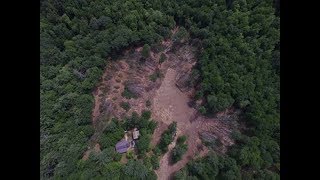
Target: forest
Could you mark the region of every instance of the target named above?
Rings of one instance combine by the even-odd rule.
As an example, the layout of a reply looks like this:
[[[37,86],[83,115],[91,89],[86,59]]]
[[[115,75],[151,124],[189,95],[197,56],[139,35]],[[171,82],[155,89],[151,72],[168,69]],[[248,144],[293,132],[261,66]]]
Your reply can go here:
[[[158,167],[158,156],[165,151],[172,138],[170,127],[167,132],[168,136],[164,135],[158,149],[149,149],[150,138],[156,126],[150,119],[150,112],[145,111],[140,118],[136,113],[120,122],[115,119],[109,124],[100,140],[102,148],[101,154],[91,154],[88,160],[81,159],[88,146],[88,141],[94,132],[91,120],[91,113],[94,102],[92,92],[101,77],[106,65],[116,60],[127,48],[145,45],[143,49],[150,49],[163,40],[171,37],[171,30],[178,25],[183,30],[173,38],[190,34],[189,39],[198,40],[198,62],[193,73],[197,78],[195,100],[202,99],[203,103],[199,110],[202,114],[209,116],[232,107],[242,110],[240,122],[246,127],[232,133],[236,143],[224,154],[211,152],[209,156],[192,161],[174,175],[176,179],[280,179],[280,11],[278,1],[268,0],[104,0],[98,1],[88,0],[40,0],[40,179],[158,179],[153,170]],[[141,127],[144,138],[139,140],[137,146],[140,156],[136,158],[130,157],[126,164],[122,164],[113,146],[121,137],[121,133],[134,125]],[[185,148],[182,139],[180,146],[175,151],[174,161],[179,159]],[[143,154],[153,151],[154,156],[144,158]],[[123,109],[131,108],[126,104],[122,104]],[[124,96],[131,97],[130,93],[125,91]],[[153,79],[161,75],[154,74]]]

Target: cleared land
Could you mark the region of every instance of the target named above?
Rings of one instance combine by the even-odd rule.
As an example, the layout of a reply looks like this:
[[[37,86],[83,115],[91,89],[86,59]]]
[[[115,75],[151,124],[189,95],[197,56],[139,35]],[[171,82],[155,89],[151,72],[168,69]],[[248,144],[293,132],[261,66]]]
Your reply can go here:
[[[205,146],[203,146],[198,133],[215,130],[218,127],[220,131],[215,131],[220,138],[225,139],[222,144],[227,147],[233,143],[229,136],[230,131],[227,126],[217,119],[208,119],[198,115],[196,110],[188,106],[190,99],[187,94],[180,91],[175,84],[177,74],[174,69],[169,68],[166,74],[161,86],[157,91],[153,100],[153,111],[154,119],[158,121],[161,125],[156,130],[153,137],[152,145],[155,146],[159,141],[161,135],[166,128],[171,122],[176,121],[177,123],[177,135],[173,143],[169,144],[169,151],[161,157],[160,164],[160,168],[156,172],[159,180],[165,180],[170,179],[173,173],[181,169],[193,158],[203,156],[207,154],[208,150]],[[170,155],[171,151],[175,145],[177,137],[181,135],[186,135],[187,137],[188,151],[184,155],[181,160],[173,165],[170,162]]]
[[[227,147],[234,143],[230,138],[231,127],[226,123],[220,119],[228,113],[220,114],[221,118],[216,119],[203,117],[193,108],[188,105],[194,92],[194,88],[186,88],[182,91],[177,85],[178,80],[190,74],[192,69],[196,62],[195,55],[195,49],[190,45],[180,45],[176,50],[172,50],[173,41],[167,40],[162,42],[163,51],[158,52],[150,51],[150,57],[141,62],[141,46],[131,51],[126,51],[121,59],[108,65],[99,84],[93,94],[95,98],[95,104],[93,108],[92,117],[95,133],[89,142],[88,151],[84,153],[83,159],[87,159],[92,150],[100,151],[99,144],[97,144],[97,138],[102,132],[110,117],[116,117],[120,120],[134,111],[141,115],[142,110],[147,109],[152,110],[152,119],[159,123],[153,135],[151,144],[154,148],[159,142],[161,135],[172,121],[177,121],[177,135],[174,141],[169,146],[169,151],[161,157],[159,169],[155,171],[159,180],[166,180],[171,178],[173,173],[181,169],[191,160],[198,157],[205,156],[209,150],[201,143],[200,136],[201,133],[208,133],[220,140],[222,144],[220,152],[224,153]],[[177,137],[181,135],[187,135],[187,140],[188,148],[187,152],[183,155],[182,159],[173,165],[170,162],[170,154],[175,145]],[[128,88],[137,98],[124,98],[123,93]],[[129,110],[122,109],[120,105],[123,101],[131,106]],[[149,77],[156,72],[160,72],[161,76],[153,80]],[[160,64],[159,59],[162,52],[168,59]],[[146,101],[151,101],[151,106],[147,108]],[[176,33],[177,29],[172,32]]]

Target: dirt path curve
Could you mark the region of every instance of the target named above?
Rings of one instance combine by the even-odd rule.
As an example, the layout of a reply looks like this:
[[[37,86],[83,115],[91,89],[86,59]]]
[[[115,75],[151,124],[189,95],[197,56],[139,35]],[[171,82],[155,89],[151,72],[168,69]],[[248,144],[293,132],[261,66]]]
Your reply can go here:
[[[209,150],[204,146],[203,146],[198,133],[207,132],[215,132],[218,137],[223,140],[222,143],[226,146],[232,145],[232,140],[230,140],[229,135],[230,131],[228,126],[226,126],[223,122],[213,118],[206,118],[197,114],[196,110],[188,106],[188,103],[190,99],[186,93],[181,92],[175,84],[177,75],[176,69],[168,68],[164,78],[160,87],[156,92],[153,101],[152,114],[154,119],[158,121],[158,126],[153,135],[151,143],[153,147],[159,142],[161,135],[168,125],[174,121],[177,121],[177,135],[172,143],[168,147],[168,152],[163,155],[160,160],[160,165],[159,169],[155,171],[159,180],[167,180],[172,179],[173,174],[185,166],[191,160],[196,158],[205,156]],[[183,156],[181,160],[174,164],[170,164],[170,159],[171,151],[175,145],[177,137],[182,135],[186,135],[187,137],[188,150]]]
[[[170,179],[173,173],[181,169],[197,154],[198,150],[198,146],[201,142],[198,136],[198,128],[201,129],[199,126],[201,126],[201,121],[190,121],[190,117],[195,117],[196,110],[188,106],[189,97],[178,89],[175,84],[177,74],[175,70],[171,68],[169,68],[163,80],[161,87],[157,91],[153,103],[153,114],[156,120],[160,121],[160,124],[154,133],[153,138],[151,143],[154,147],[158,143],[162,133],[171,122],[176,121],[177,123],[177,135],[173,143],[169,144],[169,151],[161,157],[160,164],[160,168],[156,172],[159,180],[165,180]],[[170,154],[173,147],[174,149],[176,138],[181,135],[187,135],[188,150],[185,154],[180,161],[173,165],[170,164]],[[204,147],[204,151],[206,150]]]

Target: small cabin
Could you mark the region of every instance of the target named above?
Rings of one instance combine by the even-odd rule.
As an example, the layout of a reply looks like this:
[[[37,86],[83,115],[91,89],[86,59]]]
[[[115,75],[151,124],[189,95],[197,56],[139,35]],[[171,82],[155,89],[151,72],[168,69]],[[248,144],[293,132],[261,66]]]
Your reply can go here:
[[[139,130],[136,129],[138,128],[134,128],[132,135],[134,140],[138,139],[140,134],[139,135]]]
[[[137,128],[133,128],[135,129],[129,131],[125,131],[124,139],[123,139],[116,144],[116,151],[119,153],[123,153],[127,152],[130,148],[134,148],[135,146],[135,141],[133,141],[138,139],[140,134],[138,129]]]

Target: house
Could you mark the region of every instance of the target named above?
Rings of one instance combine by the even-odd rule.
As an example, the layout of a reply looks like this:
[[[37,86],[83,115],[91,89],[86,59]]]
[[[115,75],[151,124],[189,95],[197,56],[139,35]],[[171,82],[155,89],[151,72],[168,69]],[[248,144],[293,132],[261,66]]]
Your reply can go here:
[[[134,128],[132,135],[134,140],[138,139],[140,134],[139,135],[139,130],[136,129],[138,128]]]
[[[135,142],[134,140],[138,139],[140,134],[139,135],[139,130],[137,128],[133,128],[135,129],[129,131],[125,131],[124,138],[116,144],[116,151],[119,153],[123,153],[127,152],[130,148],[134,148],[135,146]]]
[[[129,142],[125,140],[123,140],[119,141],[116,145],[116,151],[119,153],[123,153],[128,152],[126,151],[130,148],[130,144]]]

